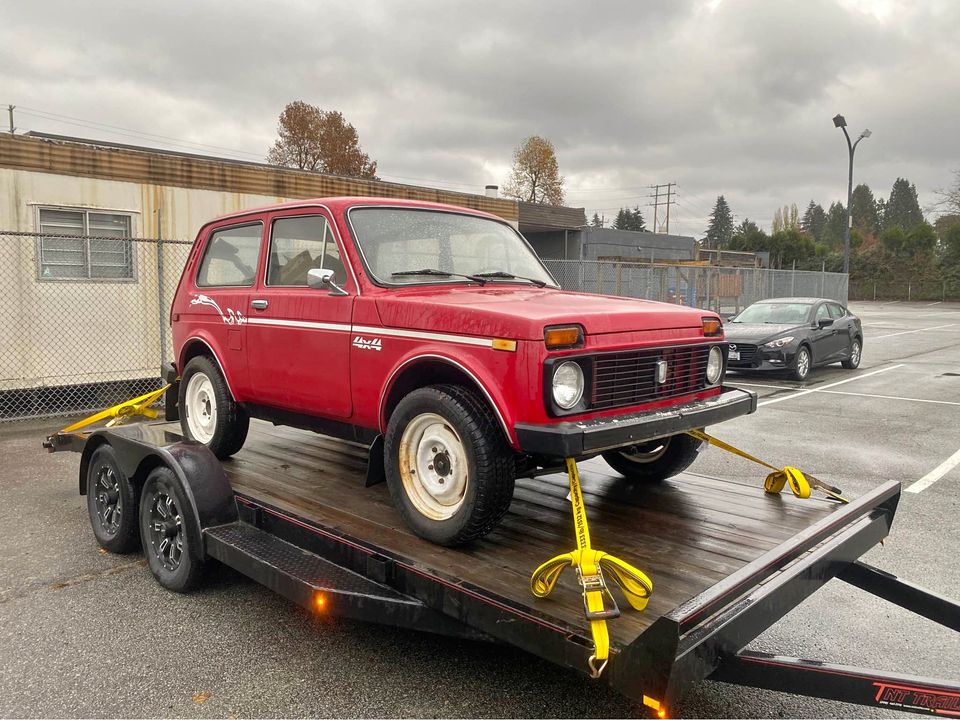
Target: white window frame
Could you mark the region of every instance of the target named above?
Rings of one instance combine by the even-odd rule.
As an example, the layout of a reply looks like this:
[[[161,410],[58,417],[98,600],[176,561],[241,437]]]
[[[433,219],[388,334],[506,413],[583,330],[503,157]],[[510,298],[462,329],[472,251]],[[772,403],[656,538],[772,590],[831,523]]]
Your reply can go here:
[[[37,280],[46,283],[64,282],[83,283],[138,283],[136,243],[131,241],[136,235],[135,217],[138,213],[107,208],[40,204],[34,206],[34,215],[35,225],[38,236],[36,246]],[[40,217],[41,210],[46,210],[83,213],[83,232],[76,236],[84,238],[84,252],[86,277],[44,277],[42,273],[43,269],[43,238],[48,233],[43,232]],[[128,219],[130,250],[130,275],[126,277],[91,277],[89,218],[89,214],[99,214],[121,216]]]

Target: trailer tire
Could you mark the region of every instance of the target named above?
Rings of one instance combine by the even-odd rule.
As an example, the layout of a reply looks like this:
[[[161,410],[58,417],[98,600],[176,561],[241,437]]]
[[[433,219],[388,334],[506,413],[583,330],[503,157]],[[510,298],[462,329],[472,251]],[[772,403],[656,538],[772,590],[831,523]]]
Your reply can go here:
[[[395,506],[408,526],[420,537],[441,545],[452,546],[463,544],[484,536],[498,524],[509,507],[513,495],[515,476],[515,458],[492,411],[474,392],[461,386],[437,385],[413,390],[401,400],[391,415],[385,436],[385,465],[388,487]]]
[[[139,523],[141,540],[151,572],[159,583],[167,589],[176,592],[186,592],[196,586],[203,571],[204,557],[200,539],[190,530],[198,525],[185,491],[177,475],[169,467],[161,466],[152,470],[147,477],[141,495],[139,509]]]
[[[179,385],[178,403],[182,431],[185,437],[204,444],[221,460],[228,458],[240,450],[245,442],[249,426],[249,415],[234,399],[218,366],[207,356],[200,355],[191,359],[185,366]]]
[[[139,536],[137,526],[137,496],[135,487],[120,469],[113,448],[105,442],[92,453],[87,468],[86,491],[89,516],[93,533],[99,545],[111,553],[124,554],[136,551],[139,547]]]
[[[688,468],[697,457],[701,441],[685,433],[681,433],[627,449],[623,448],[604,452],[601,456],[613,469],[630,481],[659,482],[682,472]]]

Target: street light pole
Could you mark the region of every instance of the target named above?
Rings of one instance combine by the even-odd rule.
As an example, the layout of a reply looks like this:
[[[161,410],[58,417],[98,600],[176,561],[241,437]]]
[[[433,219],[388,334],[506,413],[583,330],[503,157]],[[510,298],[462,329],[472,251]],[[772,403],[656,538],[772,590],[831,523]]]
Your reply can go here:
[[[848,146],[849,159],[848,172],[848,195],[846,207],[846,219],[844,235],[843,273],[849,274],[850,237],[852,224],[852,191],[854,154],[857,146],[861,140],[870,137],[872,131],[865,129],[853,143],[846,129],[846,122],[844,117],[839,114],[833,118],[834,125],[842,130]]]

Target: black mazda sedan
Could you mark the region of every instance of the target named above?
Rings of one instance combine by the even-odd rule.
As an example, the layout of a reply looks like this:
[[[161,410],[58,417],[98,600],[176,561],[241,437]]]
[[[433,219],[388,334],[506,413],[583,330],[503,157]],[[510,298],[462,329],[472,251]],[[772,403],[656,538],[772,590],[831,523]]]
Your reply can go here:
[[[725,324],[726,339],[729,344],[728,369],[746,371],[788,371],[794,379],[805,380],[813,367],[838,362],[846,369],[857,369],[861,359],[863,340],[861,321],[836,301],[819,298],[775,298],[751,304]]]

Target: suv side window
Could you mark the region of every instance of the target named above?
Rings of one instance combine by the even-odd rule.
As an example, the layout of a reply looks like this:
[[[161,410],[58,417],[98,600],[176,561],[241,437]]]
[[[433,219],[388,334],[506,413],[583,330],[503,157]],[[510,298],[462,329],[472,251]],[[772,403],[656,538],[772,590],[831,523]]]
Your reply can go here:
[[[198,270],[196,284],[200,287],[234,286],[241,287],[249,287],[254,284],[263,228],[262,222],[217,230],[211,234]]]
[[[826,302],[818,306],[815,320],[818,324],[822,320],[826,319],[830,319],[830,316]]]
[[[266,285],[307,287],[307,274],[310,269],[326,268],[334,270],[335,279],[342,282],[345,278],[345,269],[328,223],[323,216],[302,216],[276,219],[273,223],[266,281]]]
[[[831,317],[836,320],[841,318],[845,316],[846,312],[843,307],[838,304],[834,303],[829,303],[828,306]]]

